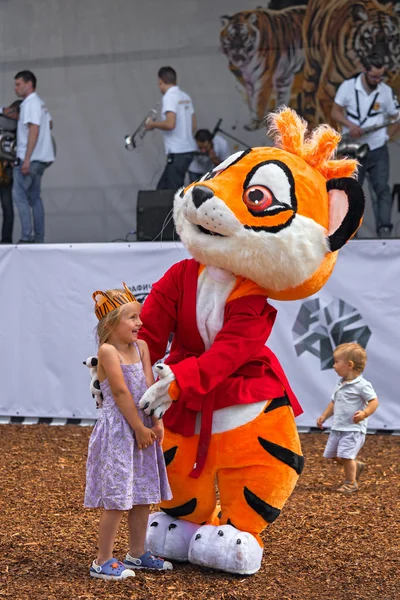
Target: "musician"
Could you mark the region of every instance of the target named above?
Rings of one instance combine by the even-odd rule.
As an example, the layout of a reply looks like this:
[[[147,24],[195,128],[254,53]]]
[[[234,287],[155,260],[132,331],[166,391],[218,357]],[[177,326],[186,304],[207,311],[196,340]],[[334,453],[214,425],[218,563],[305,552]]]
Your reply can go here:
[[[167,66],[161,68],[158,72],[159,88],[163,96],[161,111],[162,121],[148,121],[145,125],[147,130],[159,129],[163,133],[165,150],[167,157],[167,163],[156,189],[178,189],[184,185],[184,177],[196,150],[196,145],[193,135],[197,127],[196,118],[192,101],[189,95],[180,89],[177,84],[177,76],[175,70],[171,67]]]
[[[207,129],[201,129],[196,132],[195,137],[196,142],[199,152],[194,158],[189,166],[188,173],[190,182],[194,182],[206,173],[210,171],[226,159],[230,154],[229,147],[226,139],[217,133],[213,134]]]
[[[331,115],[336,122],[343,125],[343,133],[349,132],[351,137],[369,145],[369,150],[365,158],[360,160],[361,165],[358,175],[358,180],[362,184],[366,174],[374,192],[372,200],[377,236],[383,238],[390,237],[393,226],[391,219],[392,205],[392,199],[388,183],[389,177],[389,154],[387,145],[388,139],[387,127],[380,128],[363,136],[363,129],[381,125],[385,122],[399,117],[399,104],[391,88],[383,82],[386,71],[385,62],[379,54],[370,54],[363,63],[363,72],[355,77],[345,81],[339,86],[335,97]]]
[[[0,160],[0,197],[3,219],[1,233],[1,244],[12,244],[12,238],[14,218],[14,213],[12,197],[13,173],[12,162],[5,160]],[[14,131],[16,128],[16,122],[18,119],[21,100],[15,100],[10,106],[0,108],[0,114],[4,116],[1,119],[1,128],[5,131]]]
[[[42,243],[44,239],[44,211],[41,196],[41,181],[44,171],[55,159],[51,134],[52,120],[48,109],[36,92],[36,77],[31,71],[21,71],[16,74],[14,88],[17,96],[23,99],[20,109],[17,132],[17,156],[14,166],[13,175],[14,179],[12,193],[14,202],[18,210],[21,223],[21,238],[18,243]]]

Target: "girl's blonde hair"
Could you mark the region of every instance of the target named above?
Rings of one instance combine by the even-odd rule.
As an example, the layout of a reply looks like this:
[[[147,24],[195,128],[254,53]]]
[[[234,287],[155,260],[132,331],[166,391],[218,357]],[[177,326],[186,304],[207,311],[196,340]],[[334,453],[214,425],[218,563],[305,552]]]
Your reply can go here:
[[[352,361],[354,366],[353,370],[359,373],[363,372],[366,364],[367,358],[367,354],[365,350],[362,346],[357,343],[345,343],[345,344],[338,345],[334,351],[334,355],[344,356],[347,360]]]
[[[121,316],[121,309],[127,304],[123,304],[123,305],[116,308],[107,313],[104,317],[99,320],[96,330],[98,343],[99,348],[102,344],[106,343],[112,331],[118,324],[120,320]],[[112,289],[105,292],[110,298],[113,298],[120,295],[125,290],[117,289]],[[141,303],[135,301],[139,304]]]

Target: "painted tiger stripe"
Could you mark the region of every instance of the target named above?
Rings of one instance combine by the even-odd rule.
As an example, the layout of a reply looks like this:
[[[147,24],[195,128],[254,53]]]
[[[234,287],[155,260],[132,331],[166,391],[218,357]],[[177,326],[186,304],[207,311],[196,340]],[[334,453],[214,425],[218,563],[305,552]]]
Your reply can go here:
[[[295,453],[292,451],[284,447],[269,441],[259,436],[258,440],[263,449],[271,455],[295,470],[299,476],[303,470],[304,466],[304,457]]]
[[[251,508],[264,519],[267,523],[271,523],[275,521],[279,516],[281,511],[277,508],[267,503],[260,498],[250,490],[246,487],[244,487],[244,496],[246,501]]]

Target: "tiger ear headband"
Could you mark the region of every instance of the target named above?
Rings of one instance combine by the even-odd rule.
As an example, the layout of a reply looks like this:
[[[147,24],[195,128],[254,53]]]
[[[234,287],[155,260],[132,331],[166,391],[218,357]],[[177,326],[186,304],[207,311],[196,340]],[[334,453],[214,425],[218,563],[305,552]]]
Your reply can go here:
[[[122,289],[120,293],[112,297],[105,292],[98,290],[93,293],[92,297],[95,303],[95,313],[99,321],[107,314],[125,304],[132,302],[137,302],[135,297],[127,286],[125,282],[123,282],[125,293]]]

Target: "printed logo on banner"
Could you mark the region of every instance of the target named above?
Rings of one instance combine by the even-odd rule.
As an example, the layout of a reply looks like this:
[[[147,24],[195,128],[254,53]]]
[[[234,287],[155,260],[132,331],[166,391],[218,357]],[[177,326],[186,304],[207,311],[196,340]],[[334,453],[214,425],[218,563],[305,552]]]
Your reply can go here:
[[[362,316],[356,308],[338,298],[334,298],[329,304],[323,305],[320,298],[303,301],[292,329],[295,350],[298,357],[307,351],[320,359],[321,370],[331,369],[333,365],[333,352],[336,346],[343,343],[354,342],[358,343],[365,349],[371,335],[371,331],[365,322]]]
[[[150,293],[153,284],[145,284],[141,284],[134,286],[135,285],[128,286],[134,295],[137,300],[142,304],[143,304]],[[167,357],[169,355],[173,337],[173,335],[171,332],[168,342],[165,355],[162,360],[158,360],[156,364],[163,362]]]
[[[145,284],[134,285],[128,286],[129,288],[132,292],[137,300],[142,304],[143,304],[150,292],[152,287],[152,284],[145,283]]]

